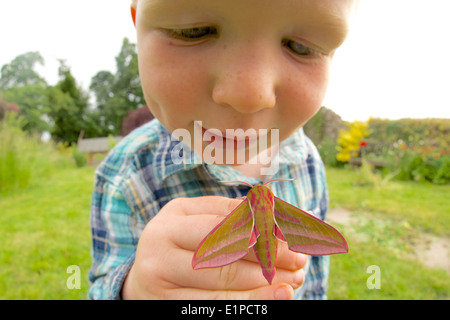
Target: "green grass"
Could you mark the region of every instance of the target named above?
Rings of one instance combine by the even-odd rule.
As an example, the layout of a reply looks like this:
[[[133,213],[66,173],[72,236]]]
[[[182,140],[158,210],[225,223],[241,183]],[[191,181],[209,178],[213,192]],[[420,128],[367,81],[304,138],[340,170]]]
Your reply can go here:
[[[58,170],[25,189],[15,191],[0,199],[0,241],[1,245],[0,254],[0,299],[85,299],[88,288],[87,276],[91,261],[90,254],[90,237],[89,220],[90,204],[93,185],[93,168],[69,168]],[[81,290],[69,290],[66,284],[68,277],[72,274],[67,274],[67,266],[78,265],[81,271]]]
[[[327,173],[330,192],[330,206],[344,208],[352,211],[357,220],[349,225],[338,225],[338,229],[342,231],[349,244],[349,253],[331,257],[331,269],[329,283],[328,299],[450,299],[450,274],[448,270],[427,268],[416,260],[412,252],[412,246],[420,241],[420,233],[425,232],[448,237],[450,233],[450,186],[440,186],[422,183],[392,181],[361,184],[361,173],[353,170],[328,168]],[[380,268],[381,289],[368,289],[366,282],[372,274],[367,272],[367,268],[373,264]]]
[[[354,240],[352,236],[346,236],[350,250],[347,255],[331,256],[331,265],[328,299],[355,299],[366,300],[379,299],[383,300],[390,299],[413,299],[417,300],[426,299],[450,299],[450,275],[446,271],[438,269],[428,269],[415,260],[400,257],[385,247],[368,242],[359,242]],[[371,289],[367,288],[367,282],[372,273],[368,272],[368,267],[376,264],[380,269],[380,289]]]
[[[379,217],[384,218],[388,217],[392,219],[407,220],[413,227],[421,230],[439,235],[450,236],[450,185],[434,185],[430,183],[421,183],[397,181],[391,181],[379,186],[368,185],[358,186],[354,181],[360,181],[361,177],[357,171],[345,169],[327,168],[328,181],[330,192],[330,203],[331,207],[343,207],[355,211],[361,211],[369,212]]]
[[[46,176],[56,168],[71,167],[73,160],[59,152],[56,151],[53,143],[44,143],[40,141],[40,136],[36,134],[31,135],[23,132],[20,128],[23,123],[23,120],[13,115],[8,115],[5,120],[0,121],[0,197],[12,191],[25,188],[39,180],[40,177]]]

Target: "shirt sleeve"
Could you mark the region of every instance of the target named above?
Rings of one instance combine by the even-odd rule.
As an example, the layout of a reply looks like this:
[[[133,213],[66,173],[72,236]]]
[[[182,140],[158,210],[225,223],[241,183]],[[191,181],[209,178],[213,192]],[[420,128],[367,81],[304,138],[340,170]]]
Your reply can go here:
[[[91,285],[88,294],[88,299],[103,300],[107,300],[120,299],[121,290],[125,279],[134,262],[136,249],[140,233],[139,231],[140,227],[136,216],[129,207],[119,187],[110,181],[105,179],[97,173],[91,208],[92,253],[93,262],[89,274],[89,281]]]

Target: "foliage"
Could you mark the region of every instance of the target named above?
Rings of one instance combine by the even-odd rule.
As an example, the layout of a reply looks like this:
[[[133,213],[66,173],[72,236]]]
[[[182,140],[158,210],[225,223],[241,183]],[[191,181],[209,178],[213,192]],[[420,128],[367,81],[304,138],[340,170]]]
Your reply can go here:
[[[44,65],[44,60],[39,52],[28,52],[14,58],[9,64],[5,64],[1,69],[0,88],[2,98],[7,102],[18,106],[19,114],[22,119],[22,129],[29,133],[37,131],[42,132],[48,130],[49,126],[46,120],[46,116],[50,107],[47,95],[47,84],[43,78],[34,70],[36,64]]]
[[[358,174],[354,182],[357,186],[369,186],[379,190],[386,186],[388,182],[394,178],[398,173],[398,171],[395,171],[392,173],[387,174],[383,177],[379,174],[375,170],[374,166],[365,159],[362,159],[362,163],[357,174]]]
[[[402,119],[398,120],[376,119],[371,119],[370,128],[372,130],[372,134],[368,139],[375,139],[387,143],[403,145],[412,148],[423,149],[422,152],[431,147],[435,149],[427,151],[450,150],[450,119]]]
[[[87,158],[86,154],[81,153],[78,149],[76,145],[73,145],[72,150],[72,155],[74,159],[75,163],[75,165],[79,168],[84,167],[86,166],[88,161]]]
[[[321,107],[317,113],[305,124],[303,128],[306,134],[315,144],[325,164],[331,166],[339,166],[340,164],[336,158],[337,153],[336,146],[336,141],[340,130],[345,126],[340,116],[339,116],[331,110],[325,107]]]
[[[50,102],[47,93],[47,85],[40,83],[33,84],[28,84],[21,86],[12,87],[4,91],[2,95],[5,100],[17,105],[19,114],[23,120],[22,129],[29,133],[36,132],[41,132],[48,131],[50,128],[47,115],[50,110]]]
[[[123,119],[122,123],[121,136],[125,136],[135,129],[148,122],[152,120],[154,117],[147,106],[142,106],[144,107],[138,108],[139,109],[129,111],[127,116]]]
[[[374,152],[364,154],[366,159],[382,158],[387,164],[387,170],[392,173],[397,172],[396,179],[403,180],[411,180],[421,182],[431,182],[437,184],[446,184],[450,183],[449,163],[450,135],[450,119],[412,119],[390,120],[373,119],[370,124],[370,128],[372,133],[367,140],[376,139],[382,147],[376,156]]]
[[[334,141],[327,137],[325,137],[321,144],[317,146],[318,150],[325,165],[327,165],[333,167],[341,167],[343,162],[339,162],[337,158],[338,151],[337,150],[337,144],[335,140]]]
[[[16,119],[14,115],[7,115],[5,119],[0,124],[0,193],[13,189],[26,187],[29,183],[31,175],[30,170],[28,167],[28,157],[26,157],[20,152],[19,148],[23,148],[23,144],[26,143],[26,138],[24,133],[17,126],[20,122]]]
[[[437,184],[446,184],[450,183],[450,156],[446,155],[433,157],[423,156],[417,153],[409,151],[403,154],[395,166],[399,168],[399,173],[397,177],[400,180],[412,180],[420,182],[428,181]]]
[[[119,135],[122,121],[130,111],[145,103],[139,78],[136,46],[125,38],[120,52],[116,58],[117,72],[113,74],[107,71],[100,71],[92,80],[90,88],[96,99],[96,105],[90,108],[88,104],[89,94],[85,92],[78,85],[69,68],[64,61],[60,59],[59,80],[57,84],[53,86],[48,85],[34,69],[37,64],[45,64],[40,52],[29,52],[18,56],[8,64],[4,65],[1,70],[0,87],[0,95],[1,99],[0,115],[4,115],[5,105],[16,105],[23,120],[22,129],[29,133],[40,132],[50,132],[54,140],[71,144],[76,142],[81,131],[83,131],[86,138],[113,135]]]
[[[17,105],[13,103],[9,103],[1,99],[1,95],[0,97],[0,120],[2,120],[5,116],[6,113],[15,112],[17,113],[18,111],[18,107]]]
[[[23,123],[23,119],[10,112],[0,124],[0,194],[28,186],[33,180],[42,178],[49,174],[49,173],[54,166],[67,166],[68,160],[56,152],[52,145],[44,143],[40,140],[38,136],[28,134],[21,130]]]
[[[91,80],[90,90],[94,93],[96,100],[96,111],[95,116],[98,121],[100,131],[102,136],[107,136],[108,134],[119,135],[121,128],[122,121],[130,110],[134,110],[144,103],[144,99],[139,77],[137,55],[135,44],[131,43],[125,38],[120,52],[116,59],[116,74],[106,71],[100,71]],[[87,138],[92,136],[86,131]]]
[[[69,143],[70,145],[76,142],[81,131],[85,129],[87,124],[85,114],[86,116],[88,96],[80,87],[78,87],[74,78],[71,73],[70,68],[66,65],[64,61],[60,61],[59,74],[60,80],[55,87],[49,87],[48,92],[51,108],[49,115],[53,122],[53,126],[51,133],[55,140]]]
[[[360,148],[360,144],[364,138],[368,136],[371,132],[369,128],[369,121],[365,122],[359,121],[355,121],[347,125],[349,129],[341,130],[337,141],[339,146],[337,147],[338,153],[336,157],[338,161],[344,162],[348,162],[352,156],[356,156],[359,154],[357,152]]]
[[[30,52],[17,57],[9,64],[3,66],[1,79],[3,99],[18,106],[19,114],[23,120],[20,127],[28,133],[43,132],[51,132],[55,140],[67,142],[70,144],[76,141],[81,130],[91,125],[87,115],[87,107],[88,95],[77,86],[68,66],[61,59],[59,70],[60,81],[54,86],[49,86],[37,73],[33,68],[36,63],[43,63],[43,59],[38,52]]]
[[[39,52],[28,52],[18,56],[9,63],[2,66],[1,71],[0,86],[0,90],[2,91],[16,87],[20,87],[28,85],[45,85],[46,83],[44,79],[38,75],[38,74],[34,69],[35,65],[38,64],[44,65],[44,60]]]

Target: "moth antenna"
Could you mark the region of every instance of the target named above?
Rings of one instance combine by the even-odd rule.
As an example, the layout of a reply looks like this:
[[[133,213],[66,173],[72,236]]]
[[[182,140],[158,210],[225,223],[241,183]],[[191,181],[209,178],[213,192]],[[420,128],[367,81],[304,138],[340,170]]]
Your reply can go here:
[[[279,179],[274,179],[269,181],[265,183],[264,182],[264,186],[272,182],[279,181],[293,181],[296,179],[289,179],[281,178],[277,178]]]
[[[227,183],[242,183],[247,185],[251,187],[251,188],[255,187],[249,183],[248,183],[244,181],[220,181],[218,182]]]

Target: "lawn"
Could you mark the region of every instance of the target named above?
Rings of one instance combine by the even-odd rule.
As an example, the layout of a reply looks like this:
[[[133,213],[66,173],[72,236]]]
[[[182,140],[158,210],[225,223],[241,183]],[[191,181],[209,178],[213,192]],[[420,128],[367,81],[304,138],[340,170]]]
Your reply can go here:
[[[0,299],[85,299],[88,288],[87,276],[90,265],[90,241],[89,218],[90,202],[93,186],[94,168],[70,168],[58,170],[26,188],[0,198],[0,241],[1,245],[0,254]],[[67,268],[72,265],[80,267],[81,279],[81,289],[68,290],[67,281],[72,274],[67,274]]]
[[[330,207],[349,209],[356,222],[350,225],[339,225],[349,243],[349,253],[345,255],[332,256],[328,299],[450,299],[450,270],[425,267],[414,255],[413,247],[423,241],[421,235],[426,234],[438,237],[448,237],[450,233],[450,186],[439,186],[422,183],[391,181],[373,184],[361,182],[361,174],[347,169],[328,168],[327,173],[330,192]],[[374,273],[367,269],[374,265],[379,267],[381,289],[368,289],[367,282]]]
[[[356,226],[338,226],[349,242],[349,254],[332,257],[329,290],[329,299],[450,299],[450,273],[444,270],[427,268],[410,256],[411,246],[417,234],[425,232],[440,236],[449,236],[450,205],[449,200],[450,186],[438,186],[408,182],[389,182],[380,186],[354,184],[360,178],[357,173],[348,170],[328,168],[328,176],[330,191],[331,207],[349,209],[356,215],[363,217]],[[90,250],[89,210],[93,183],[94,168],[66,168],[55,170],[44,179],[38,180],[25,189],[15,191],[0,198],[0,299],[85,299],[88,288],[87,277],[91,261]],[[67,281],[72,274],[67,274],[67,268],[73,265],[78,266],[81,273],[81,289],[69,289]],[[371,289],[367,288],[367,281],[371,275],[367,270],[372,265],[378,266],[380,271],[381,289]]]
[[[327,172],[331,203],[331,207],[344,207],[351,210],[369,212],[381,218],[388,218],[396,220],[407,220],[411,226],[420,230],[443,236],[450,236],[450,185],[434,185],[430,183],[418,183],[407,181],[392,181],[382,182],[375,180],[375,183],[370,183],[370,177],[363,177],[355,170],[328,168]]]

